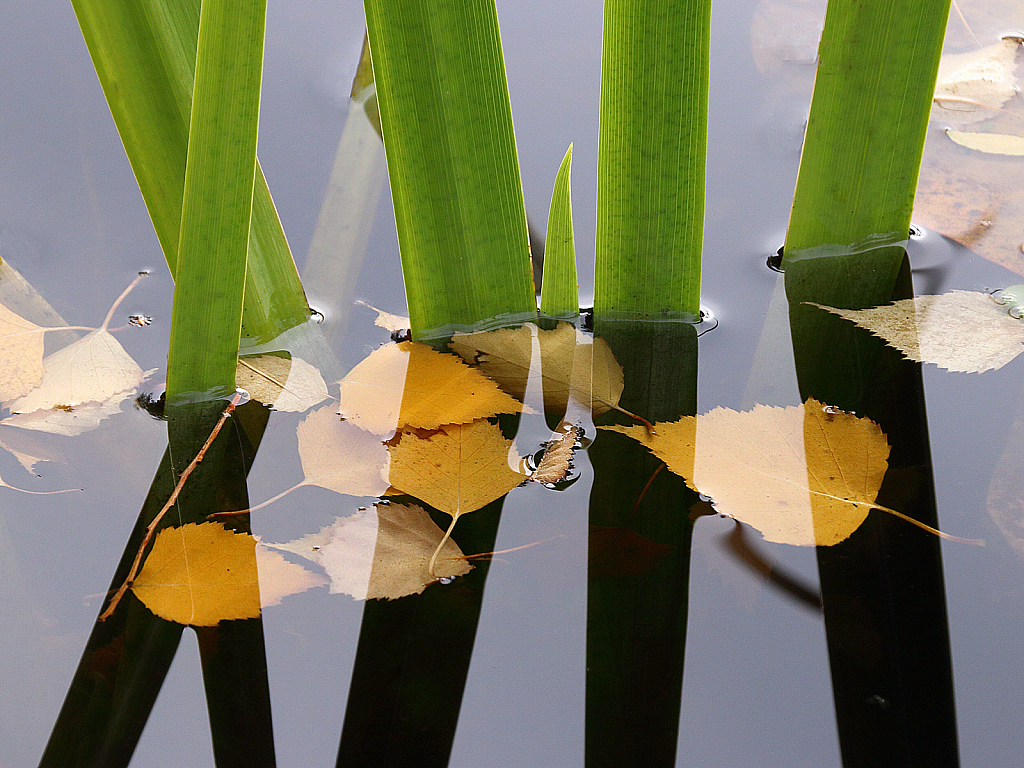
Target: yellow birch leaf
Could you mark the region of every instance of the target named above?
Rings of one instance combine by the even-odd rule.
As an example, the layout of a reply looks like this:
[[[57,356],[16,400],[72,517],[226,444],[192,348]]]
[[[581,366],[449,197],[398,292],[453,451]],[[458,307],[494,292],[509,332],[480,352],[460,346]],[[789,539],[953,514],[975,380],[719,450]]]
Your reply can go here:
[[[318,370],[301,358],[281,356],[274,353],[239,357],[236,373],[236,385],[246,390],[252,398],[279,411],[302,412],[316,405],[329,397],[326,385]]]
[[[40,326],[26,320],[0,304],[0,403],[23,396],[33,389],[42,379],[43,369],[44,334]]]
[[[1009,315],[1006,307],[999,304],[987,293],[955,290],[944,294],[923,296],[898,301],[889,305],[858,310],[839,309],[817,304],[813,305],[851,321],[883,339],[909,358],[918,362],[931,363],[951,371],[975,373],[1000,368],[1024,351],[1024,322]]]
[[[271,544],[267,546],[300,555],[322,566],[330,579],[330,592],[349,594],[357,599],[396,599],[407,595],[420,593],[437,579],[427,571],[431,556],[445,537],[444,533],[433,521],[423,508],[415,505],[377,504],[371,509],[361,510],[354,515],[338,519],[318,532],[284,544]],[[436,562],[442,573],[449,578],[463,575],[472,569],[459,548],[451,539],[446,539]]]
[[[511,442],[503,436],[499,427],[486,420],[478,420],[466,425],[446,425],[436,432],[422,436],[416,432],[404,431],[397,445],[392,447],[389,480],[393,487],[424,502],[454,518],[482,507],[503,496],[527,478],[510,468],[510,463],[517,465],[520,459]]]
[[[434,429],[444,424],[460,424],[500,413],[519,413],[523,405],[501,391],[495,383],[454,355],[441,353],[426,345],[414,342],[383,345],[357,365],[341,382],[340,404],[343,417],[364,429],[379,435],[390,435],[404,427]]]
[[[716,511],[757,528],[768,541],[807,546],[830,546],[847,538],[866,518],[871,508],[884,509],[874,503],[888,465],[889,445],[879,427],[870,420],[830,408],[810,398],[805,405],[785,408],[757,405],[752,411],[740,413],[720,407],[705,415],[656,424],[653,436],[645,427],[600,427],[630,436],[645,445],[674,472],[683,476],[691,488],[712,498]]]
[[[540,374],[542,378],[545,409],[551,412],[564,412],[571,397],[589,408],[595,416],[617,407],[623,388],[623,373],[604,339],[585,336],[570,323],[559,323],[553,330],[543,330],[529,326],[468,334],[456,334],[451,341],[451,348],[466,360],[477,365],[513,397],[522,399],[533,364],[533,334],[536,330],[540,351]]]
[[[152,548],[131,588],[139,599],[155,614],[169,621],[192,626],[213,626],[224,620],[252,618],[260,616],[260,596],[254,537],[248,534],[232,532],[215,523],[209,522],[162,529],[156,536]]]

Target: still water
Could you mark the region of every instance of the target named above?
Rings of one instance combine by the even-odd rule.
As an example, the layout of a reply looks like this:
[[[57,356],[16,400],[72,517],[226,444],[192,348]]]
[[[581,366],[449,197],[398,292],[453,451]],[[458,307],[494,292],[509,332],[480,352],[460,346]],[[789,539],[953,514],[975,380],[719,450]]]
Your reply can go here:
[[[117,294],[141,268],[153,270],[123,308],[155,317],[153,325],[120,332],[119,340],[159,387],[166,354],[172,285],[69,5],[48,0],[31,7],[8,3],[1,50],[0,118],[6,142],[0,156],[0,253],[71,324],[98,325]],[[0,768],[37,763],[167,438],[164,425],[127,406],[99,429],[79,437],[1,435],[3,443],[51,457],[32,477],[9,455],[0,456],[0,478],[31,490],[85,489],[55,496],[31,496],[0,488],[0,612],[4,629],[0,659]],[[809,90],[780,97],[754,66],[750,32],[756,4],[748,0],[714,12],[704,296],[721,325],[700,339],[699,411],[799,402],[782,316],[767,324],[778,279],[763,263],[782,241],[799,157],[800,126]],[[589,463],[579,456],[580,482],[562,494],[535,487],[518,490],[505,503],[496,550],[544,542],[501,557],[492,564],[452,757],[452,767],[582,765]],[[678,766],[838,766],[839,754],[822,615],[744,567],[724,545],[735,523],[709,516],[695,526]],[[985,511],[989,484],[1019,407],[1018,362],[980,376],[924,369],[940,527],[961,536],[987,540],[984,548],[942,543],[962,765],[995,767],[1018,763],[1024,714],[1018,705],[1024,595],[1020,558]],[[270,6],[259,155],[301,271],[311,240],[347,107],[347,96],[362,40],[362,6],[295,2]],[[601,13],[597,4],[500,2],[499,7],[528,211],[542,227],[555,171],[568,143],[574,142],[573,201],[583,293],[591,286]],[[278,765],[334,765],[363,606],[320,588],[287,599],[264,613]],[[133,760],[133,767],[213,764],[196,643],[187,631]],[[911,246],[918,291],[989,290],[1021,280],[930,232]],[[253,531],[271,541],[296,539],[367,502],[307,486],[253,516]],[[355,297],[402,314],[404,298],[386,181]],[[296,417],[274,415],[249,480],[253,504],[302,479],[291,433]],[[387,339],[366,309],[346,308],[324,321],[339,332],[336,353],[345,368]],[[814,593],[819,576],[813,550],[764,543],[752,532],[756,547],[775,567]],[[331,295],[331,286],[308,285],[310,297]]]

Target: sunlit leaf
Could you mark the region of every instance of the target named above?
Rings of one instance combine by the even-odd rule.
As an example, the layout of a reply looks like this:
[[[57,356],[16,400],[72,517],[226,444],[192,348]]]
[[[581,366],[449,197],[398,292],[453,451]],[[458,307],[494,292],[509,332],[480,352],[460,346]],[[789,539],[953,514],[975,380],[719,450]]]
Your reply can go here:
[[[151,612],[169,621],[192,626],[213,626],[224,620],[252,618],[260,616],[260,596],[254,538],[250,535],[227,530],[219,524],[210,522],[163,529],[157,534],[150,552],[131,589]]]
[[[252,398],[279,411],[300,412],[307,410],[329,397],[326,385],[318,370],[300,358],[294,357],[290,358],[272,354],[239,357],[236,375],[236,385],[246,390]]]
[[[395,599],[420,592],[437,579],[428,573],[429,560],[444,537],[444,533],[421,507],[413,505],[379,504],[370,509],[361,510],[354,515],[338,519],[318,532],[284,544],[271,544],[267,546],[297,554],[321,565],[330,579],[330,592],[348,594],[358,599]],[[447,577],[462,576],[472,568],[452,539],[447,539],[441,549],[436,568]]]
[[[585,336],[570,323],[560,323],[553,330],[544,330],[529,326],[469,334],[456,334],[451,341],[452,349],[465,359],[477,365],[514,397],[522,399],[532,366],[539,363],[543,386],[545,409],[550,412],[564,413],[570,398],[590,408],[595,416],[617,407],[623,388],[622,370],[604,339]],[[533,359],[533,336],[536,332],[540,353],[540,361]]]
[[[956,143],[971,149],[992,154],[1015,156],[1024,156],[1024,136],[994,133],[982,133],[947,130],[947,136]]]
[[[435,432],[423,434],[416,431],[403,431],[397,445],[391,448],[390,483],[397,490],[410,495],[454,517],[476,510],[501,497],[525,480],[525,476],[511,469],[510,464],[518,465],[519,459],[511,442],[502,435],[499,427],[486,420],[478,420],[469,424],[447,425]]]
[[[1006,307],[998,304],[989,294],[957,290],[939,295],[931,295],[902,300],[889,305],[858,310],[838,309],[821,305],[814,305],[853,322],[879,336],[912,360],[934,364],[952,371],[965,372],[980,372],[1000,368],[1024,351],[1024,322],[1009,315]]]
[[[712,498],[716,511],[757,528],[767,540],[788,544],[829,546],[847,538],[865,520],[874,503],[888,465],[889,445],[879,427],[868,419],[832,409],[812,399],[803,406],[783,408],[758,405],[752,411],[740,413],[720,407],[707,414],[655,425],[655,435],[644,427],[601,427],[631,436],[649,448],[672,471],[685,477],[689,487]]]
[[[24,319],[4,306],[0,304],[0,403],[25,395],[39,383],[43,375],[43,364],[44,336],[39,326]]]
[[[453,355],[441,353],[426,345],[414,342],[383,345],[357,365],[341,382],[340,402],[342,415],[360,427],[379,435],[389,435],[404,427],[434,429],[444,424],[459,424],[500,413],[518,413],[523,406],[499,389],[497,385]]]

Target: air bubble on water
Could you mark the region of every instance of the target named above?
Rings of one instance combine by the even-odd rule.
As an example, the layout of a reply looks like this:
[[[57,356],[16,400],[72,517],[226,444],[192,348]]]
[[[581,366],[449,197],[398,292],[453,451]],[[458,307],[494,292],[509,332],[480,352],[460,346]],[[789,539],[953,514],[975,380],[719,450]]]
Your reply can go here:
[[[925,238],[926,234],[925,230],[919,226],[913,223],[911,223],[909,230],[909,236],[911,239],[918,240]]]
[[[454,582],[454,577],[441,577],[437,579],[438,583],[444,585],[448,585]]]
[[[244,388],[239,387],[235,389],[235,393],[238,398],[237,402],[236,407],[244,404],[251,399],[250,395]]]

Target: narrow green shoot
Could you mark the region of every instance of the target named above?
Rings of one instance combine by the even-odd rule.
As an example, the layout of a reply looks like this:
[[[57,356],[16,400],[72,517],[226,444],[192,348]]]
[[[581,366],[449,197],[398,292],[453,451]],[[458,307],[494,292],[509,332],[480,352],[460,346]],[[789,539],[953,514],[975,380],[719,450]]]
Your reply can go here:
[[[578,316],[579,302],[571,202],[571,176],[572,144],[570,144],[558,170],[551,199],[544,253],[544,266],[541,295],[540,312],[543,317],[561,319],[573,319]]]
[[[266,7],[266,0],[204,0],[202,7],[182,211],[168,365],[167,395],[169,403],[190,393],[222,395],[233,389],[239,342],[253,195]]]

